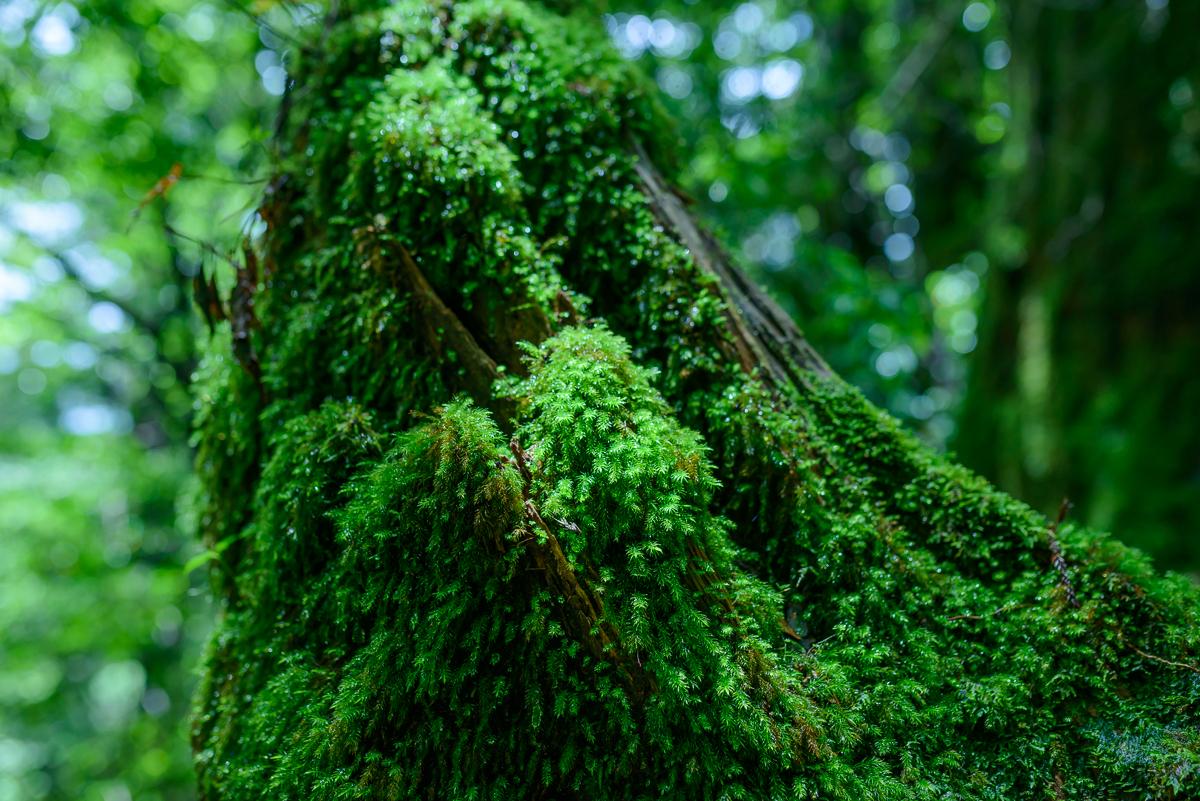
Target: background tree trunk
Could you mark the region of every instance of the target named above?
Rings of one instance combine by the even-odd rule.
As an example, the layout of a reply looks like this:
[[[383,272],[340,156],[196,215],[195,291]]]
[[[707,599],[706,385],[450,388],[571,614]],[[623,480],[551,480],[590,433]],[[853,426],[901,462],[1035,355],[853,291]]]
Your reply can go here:
[[[788,318],[731,267],[654,165],[670,166],[671,141],[638,76],[610,52],[594,20],[561,18],[543,6],[507,1],[344,8],[315,34],[295,75],[273,180],[260,210],[268,232],[248,248],[199,382],[201,521],[224,611],[206,663],[193,734],[204,798],[704,798],[1167,797],[1197,788],[1197,593],[1182,579],[1156,577],[1139,556],[1066,520],[1052,523],[927,451],[828,370]]]
[[[1200,402],[1193,355],[1200,349],[1200,272],[1187,231],[1200,228],[1200,164],[1193,141],[1200,118],[1191,103],[1197,78],[1195,32],[1200,26],[1200,5],[1178,4],[1157,17],[1134,4],[1107,2],[1077,7],[1020,1],[1012,6],[1012,134],[998,183],[996,216],[1017,222],[1025,238],[1016,263],[998,265],[989,278],[982,334],[955,447],[966,463],[1041,510],[1051,510],[1067,494],[1086,523],[1118,531],[1172,567],[1195,566],[1195,542],[1179,534],[1200,528],[1200,427],[1192,411]],[[1130,69],[1152,59],[1155,69]]]

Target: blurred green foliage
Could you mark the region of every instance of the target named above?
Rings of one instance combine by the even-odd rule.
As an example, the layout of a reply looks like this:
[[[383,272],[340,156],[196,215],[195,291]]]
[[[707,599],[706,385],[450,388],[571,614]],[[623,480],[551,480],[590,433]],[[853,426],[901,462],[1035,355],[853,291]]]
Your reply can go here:
[[[680,125],[689,191],[738,254],[796,315],[834,367],[932,442],[957,448],[968,463],[1046,510],[1069,494],[1080,517],[1150,549],[1168,567],[1199,569],[1200,476],[1195,364],[1200,361],[1200,274],[1189,246],[1200,212],[1200,54],[1194,43],[1200,6],[1176,0],[1046,5],[1025,0],[936,3],[929,0],[761,0],[747,3],[621,0],[604,19],[616,43],[656,79]],[[209,623],[204,583],[183,570],[197,549],[187,514],[190,403],[186,385],[194,365],[193,275],[216,270],[250,226],[276,98],[285,89],[290,25],[311,8],[273,3],[96,0],[84,3],[0,0],[0,632],[0,799],[185,798],[194,795],[185,725],[192,674]]]
[[[180,799],[194,796],[186,723],[194,672],[211,614],[201,578],[185,575],[184,565],[196,550],[184,504],[191,459],[187,445],[191,404],[187,386],[196,353],[189,284],[204,258],[204,248],[165,233],[165,225],[218,248],[235,240],[258,187],[241,183],[252,174],[264,136],[260,119],[271,99],[255,71],[255,54],[263,47],[253,22],[234,8],[175,0],[142,0],[80,4],[5,0],[0,13],[0,521],[0,799]],[[182,179],[137,214],[142,200],[179,163]]]

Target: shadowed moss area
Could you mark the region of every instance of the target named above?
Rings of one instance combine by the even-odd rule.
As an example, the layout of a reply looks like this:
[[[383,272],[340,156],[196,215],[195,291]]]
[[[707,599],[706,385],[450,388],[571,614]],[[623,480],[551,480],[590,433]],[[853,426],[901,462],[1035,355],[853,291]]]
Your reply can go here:
[[[563,18],[538,5],[504,1],[359,7],[317,31],[295,73],[276,171],[260,212],[268,228],[212,342],[197,390],[201,524],[222,609],[197,700],[193,737],[205,799],[266,798],[1183,798],[1200,791],[1200,597],[1185,580],[1155,575],[1142,557],[1104,535],[1046,519],[929,452],[837,377],[806,371],[802,386],[772,379],[741,354],[737,312],[722,285],[657,217],[638,172],[639,146],[662,165],[670,159],[662,118],[638,76],[609,50],[594,19]]]

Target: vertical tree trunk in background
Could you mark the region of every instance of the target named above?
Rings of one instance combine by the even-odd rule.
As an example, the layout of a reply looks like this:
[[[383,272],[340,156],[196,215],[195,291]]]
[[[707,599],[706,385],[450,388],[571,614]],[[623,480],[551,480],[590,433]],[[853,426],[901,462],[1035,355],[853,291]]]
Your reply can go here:
[[[561,18],[543,5],[503,2],[355,4],[316,33],[296,72],[276,170],[261,210],[268,232],[242,270],[199,381],[201,520],[223,613],[204,667],[193,732],[202,798],[957,798],[1180,797],[1197,789],[1198,595],[1185,581],[1159,577],[1120,544],[1067,522],[1054,524],[927,451],[825,368],[792,324],[735,271],[659,174],[672,145],[639,77],[610,52],[593,18]]]
[[[1200,229],[1200,112],[1195,95],[1200,90],[1199,5],[1175,2],[1157,16],[1139,4],[1103,3],[1072,8],[1018,1],[1011,6],[1013,119],[1008,147],[1019,165],[1001,178],[1007,201],[998,211],[1026,232],[1025,256],[1019,264],[993,271],[987,290],[987,308],[956,449],[967,462],[1040,510],[1053,510],[1065,494],[1075,501],[1077,513],[1095,526],[1115,529],[1171,567],[1200,570],[1200,547],[1190,533],[1200,529],[1200,425],[1192,411],[1200,406],[1195,359],[1200,350],[1200,272],[1189,232]]]

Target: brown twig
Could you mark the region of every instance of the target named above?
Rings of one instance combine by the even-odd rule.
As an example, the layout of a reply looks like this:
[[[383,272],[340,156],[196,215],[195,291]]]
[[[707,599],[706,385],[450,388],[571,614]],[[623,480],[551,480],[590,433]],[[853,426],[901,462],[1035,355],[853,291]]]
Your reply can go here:
[[[1200,674],[1200,667],[1189,663],[1181,662],[1175,662],[1146,652],[1126,641],[1125,644],[1133,651],[1142,657],[1171,667],[1190,670],[1196,673]]]
[[[260,327],[255,311],[255,296],[258,284],[258,259],[248,241],[243,247],[243,261],[237,265],[235,282],[229,301],[229,317],[232,334],[232,348],[236,359],[254,379],[261,394],[265,395],[260,364],[251,333]]]
[[[947,622],[962,620],[983,620],[989,616],[970,614],[961,614],[948,617]],[[990,616],[997,616],[1005,612],[1030,606],[1032,604],[1012,604],[1000,607],[992,612]]]
[[[458,379],[461,385],[478,403],[491,402],[491,385],[501,375],[496,363],[480,345],[459,317],[441,298],[426,277],[407,248],[398,243],[387,241],[385,232],[375,225],[369,225],[355,230],[356,248],[370,269],[393,283],[397,289],[408,293],[415,305],[425,344],[433,355],[440,358],[448,350],[454,352],[462,369]]]
[[[657,684],[653,676],[645,672],[637,656],[631,661],[623,650],[620,635],[614,624],[605,617],[603,600],[578,573],[567,558],[557,537],[540,513],[530,496],[531,481],[530,456],[515,437],[509,442],[514,461],[523,483],[524,507],[528,520],[541,530],[541,535],[522,538],[521,542],[533,564],[533,570],[541,573],[547,584],[560,598],[564,624],[595,658],[609,662],[618,669],[634,701],[640,701],[646,695],[657,691]]]
[[[1057,531],[1064,521],[1071,506],[1070,500],[1063,498],[1056,518],[1047,531],[1052,564],[1059,575],[1060,582],[1066,593],[1068,601],[1075,609],[1080,607],[1071,578],[1070,572],[1057,537]]]

